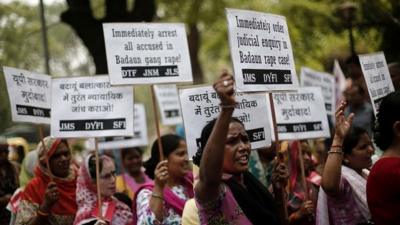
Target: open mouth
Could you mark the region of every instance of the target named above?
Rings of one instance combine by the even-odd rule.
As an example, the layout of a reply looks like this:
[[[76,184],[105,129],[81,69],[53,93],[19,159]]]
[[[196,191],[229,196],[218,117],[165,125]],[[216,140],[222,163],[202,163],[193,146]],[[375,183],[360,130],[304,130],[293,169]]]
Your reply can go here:
[[[187,166],[182,166],[181,169],[181,171],[187,172],[189,169],[189,167]]]
[[[369,167],[372,166],[372,159],[370,158],[369,157],[368,162]]]
[[[238,158],[237,157],[237,162],[238,162],[243,165],[247,165],[249,161],[249,155],[245,154],[247,155],[243,155]]]

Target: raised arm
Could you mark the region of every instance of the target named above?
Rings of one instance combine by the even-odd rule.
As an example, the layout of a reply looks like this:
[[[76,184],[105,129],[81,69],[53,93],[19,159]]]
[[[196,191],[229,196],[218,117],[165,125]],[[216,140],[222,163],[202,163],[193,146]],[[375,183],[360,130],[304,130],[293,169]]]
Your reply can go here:
[[[341,168],[343,157],[343,152],[342,148],[345,136],[347,135],[350,129],[354,115],[352,112],[346,119],[344,113],[344,109],[347,104],[345,101],[342,101],[335,114],[336,118],[336,122],[335,133],[331,148],[328,155],[322,177],[322,188],[328,195],[333,196],[339,193],[340,187],[341,172]]]
[[[223,169],[222,167],[223,163],[224,154],[226,139],[231,119],[234,109],[236,103],[234,95],[234,82],[232,76],[227,73],[227,71],[224,71],[218,80],[214,83],[213,87],[219,95],[221,102],[221,111],[216,121],[210,136],[204,149],[200,165],[200,179],[196,187],[196,195],[199,200],[207,202],[207,201],[214,200],[218,197],[220,184],[221,184]]]
[[[38,225],[43,224],[48,224],[48,220],[51,213],[51,209],[55,203],[59,200],[59,192],[56,183],[50,181],[46,189],[45,194],[44,200],[37,210],[36,215],[32,214],[32,216],[29,221],[26,224],[24,216],[22,212],[17,212],[16,224]],[[32,185],[31,188],[35,188]]]

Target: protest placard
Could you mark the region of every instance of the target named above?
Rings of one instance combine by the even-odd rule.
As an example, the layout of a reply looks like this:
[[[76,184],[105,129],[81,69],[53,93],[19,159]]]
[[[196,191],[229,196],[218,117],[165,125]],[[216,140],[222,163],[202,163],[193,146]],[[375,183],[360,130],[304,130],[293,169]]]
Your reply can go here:
[[[297,88],[298,84],[291,44],[285,17],[276,15],[244,10],[226,9],[228,24],[230,51],[234,69],[235,81],[237,89],[243,92],[254,91],[287,90]]]
[[[99,150],[114,149],[119,149],[133,147],[140,147],[148,145],[148,139],[145,106],[142,104],[134,104],[134,120],[133,118],[134,126],[133,124],[134,136],[132,137],[113,137],[99,138],[98,147]]]
[[[333,74],[335,78],[335,93],[336,97],[335,108],[337,108],[338,107],[340,103],[344,98],[343,94],[346,88],[346,79],[343,72],[337,59],[334,60]]]
[[[116,87],[112,87],[107,76],[94,76],[90,77],[57,78],[52,80],[52,100],[51,135],[54,137],[94,137],[117,136],[133,136],[133,88],[130,86]]]
[[[294,140],[325,137],[330,137],[330,132],[323,98],[320,87],[304,87],[297,89],[297,92],[290,92],[272,93],[276,116],[276,121],[279,140]]]
[[[51,77],[48,75],[40,74],[24,70],[8,67],[3,67],[11,107],[12,119],[15,122],[28,122],[38,124],[50,124],[51,121],[50,117],[51,105]]]
[[[376,53],[360,55],[359,56],[361,66],[367,86],[369,95],[370,96],[375,116],[377,114],[381,100],[388,94],[394,91],[394,87],[391,78],[386,61],[385,57],[383,52],[378,52]]]
[[[335,111],[335,78],[330,74],[324,72],[313,70],[309,68],[305,67],[302,67],[301,70],[300,82],[302,87],[320,87],[321,89],[325,104],[326,112],[330,115],[334,115]]]
[[[180,91],[180,100],[182,108],[182,112],[189,155],[190,159],[195,154],[200,144],[201,133],[204,126],[218,116],[220,109],[219,105],[220,101],[218,95],[210,85],[205,87],[201,87],[182,89]],[[252,149],[255,149],[269,146],[271,142],[270,126],[268,118],[269,108],[267,105],[266,97],[265,93],[236,93],[236,100],[238,104],[235,109],[233,116],[237,118],[243,122],[251,142]]]
[[[192,74],[187,39],[184,24],[176,23],[104,23],[103,27],[108,69],[110,77],[111,84],[144,84],[167,83],[183,83],[192,82]]]
[[[176,125],[182,123],[181,111],[180,107],[179,98],[177,87],[176,85],[171,84],[169,85],[154,85],[154,88],[158,105],[160,110],[161,118],[161,123],[164,125]]]

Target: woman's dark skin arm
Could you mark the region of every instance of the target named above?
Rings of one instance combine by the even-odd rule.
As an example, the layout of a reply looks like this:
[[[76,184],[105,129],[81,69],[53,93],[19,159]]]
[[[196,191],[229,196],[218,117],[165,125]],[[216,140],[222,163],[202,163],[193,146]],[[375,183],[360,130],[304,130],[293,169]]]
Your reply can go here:
[[[274,168],[272,172],[272,184],[275,202],[276,202],[278,213],[281,223],[281,225],[286,225],[288,224],[288,220],[287,203],[286,205],[287,200],[287,196],[285,188],[287,186],[289,175],[289,171],[286,165],[282,161],[282,160],[277,159],[283,157],[283,155],[279,155],[275,160],[275,164]],[[279,143],[278,146],[280,146]],[[276,148],[279,149],[279,147]]]
[[[52,182],[49,182],[45,193],[45,197],[43,202],[40,206],[39,208],[40,212],[48,214],[50,214],[50,211],[53,205],[57,202],[59,198],[59,194],[56,183]],[[48,216],[40,215],[40,213],[39,213],[27,224],[30,225],[40,225],[47,224],[47,220]]]
[[[155,172],[154,186],[151,198],[149,204],[152,211],[155,215],[156,219],[159,221],[163,221],[164,213],[164,208],[163,191],[169,177],[167,165],[167,160],[166,160],[159,162],[156,167]]]
[[[232,76],[227,73],[227,71],[224,71],[218,80],[214,84],[213,86],[217,93],[219,94],[222,106],[233,106],[231,107],[222,107],[220,113],[205,147],[200,165],[200,172],[199,181],[195,188],[196,192],[196,195],[200,200],[205,202],[217,199],[219,194],[219,189],[222,179],[223,167],[222,169],[223,162],[226,139],[228,132],[229,126],[234,109],[233,107],[236,103],[234,95],[234,82]],[[224,86],[224,81],[228,82],[226,86]]]
[[[328,155],[323,172],[321,186],[326,193],[331,196],[334,196],[338,194],[340,189],[341,167],[343,158],[343,154],[335,153],[328,154]],[[344,118],[344,109],[347,105],[345,101],[342,101],[341,104],[336,111],[335,116],[336,114],[336,125],[334,138],[331,146],[342,146],[345,137],[349,131],[351,126],[354,114],[350,114],[348,118]],[[330,148],[336,151],[341,151],[343,150],[339,147]]]

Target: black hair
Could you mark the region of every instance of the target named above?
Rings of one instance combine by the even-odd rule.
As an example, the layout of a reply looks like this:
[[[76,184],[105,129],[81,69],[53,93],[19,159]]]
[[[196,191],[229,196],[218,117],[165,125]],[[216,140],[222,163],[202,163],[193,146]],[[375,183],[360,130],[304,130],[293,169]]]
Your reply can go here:
[[[94,154],[91,154],[89,157],[88,168],[90,176],[93,180],[96,180],[96,159]],[[99,171],[101,171],[103,166],[103,164],[102,160],[99,160]]]
[[[143,150],[139,147],[132,147],[128,148],[125,148],[121,149],[121,158],[124,159],[128,153],[133,152],[131,151],[135,151],[137,152],[141,155],[143,154]]]
[[[355,84],[354,83],[353,88],[357,88],[358,89],[357,92],[359,94],[362,96],[364,96],[366,91],[365,90],[360,84]]]
[[[162,135],[161,138],[163,153],[164,157],[167,158],[171,153],[177,149],[180,143],[183,139],[180,136],[173,134]],[[144,162],[143,166],[146,168],[145,173],[152,179],[154,179],[154,172],[157,165],[160,161],[159,151],[157,139],[153,142],[153,144],[151,150],[151,155],[150,159],[145,162]]]
[[[18,159],[17,161],[21,164],[24,158],[25,158],[25,154],[24,147],[22,145],[18,145],[16,148],[18,155]]]
[[[400,121],[400,91],[395,91],[385,96],[381,102],[378,112],[377,117],[374,128],[374,141],[379,148],[384,151],[390,147],[394,140],[393,124],[397,121]]]
[[[363,128],[359,127],[352,127],[351,129],[344,139],[343,144],[343,151],[345,155],[347,155],[352,153],[352,149],[357,145],[362,135],[367,134],[368,136],[368,132]]]
[[[217,119],[214,119],[207,124],[206,124],[202,130],[199,145],[200,145],[196,153],[193,157],[193,163],[198,166],[200,165],[200,162],[202,157],[203,151],[212,132],[212,131]],[[238,119],[234,117],[231,117],[230,123],[235,122],[237,122],[243,125],[244,127],[244,124]]]
[[[9,147],[8,144],[0,144],[0,151],[7,151],[8,152],[9,151]]]
[[[347,65],[352,64],[361,65],[359,59],[358,55],[356,54],[352,54],[352,55],[348,57],[345,61],[346,66]]]
[[[113,196],[118,200],[123,203],[127,205],[131,210],[132,207],[132,201],[129,197],[129,196],[124,193],[120,192],[116,192]]]

